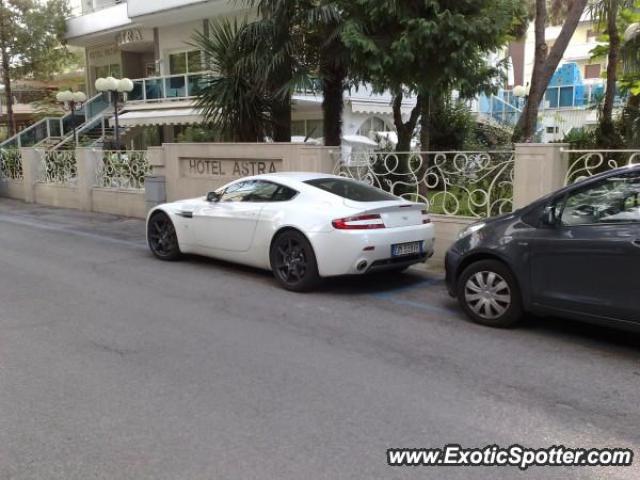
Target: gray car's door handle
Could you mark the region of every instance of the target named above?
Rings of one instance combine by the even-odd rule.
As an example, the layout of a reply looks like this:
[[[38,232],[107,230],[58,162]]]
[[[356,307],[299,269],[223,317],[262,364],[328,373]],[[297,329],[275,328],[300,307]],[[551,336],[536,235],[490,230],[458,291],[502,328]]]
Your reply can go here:
[[[640,248],[640,239],[635,239],[637,240],[632,241],[632,244],[635,246]]]

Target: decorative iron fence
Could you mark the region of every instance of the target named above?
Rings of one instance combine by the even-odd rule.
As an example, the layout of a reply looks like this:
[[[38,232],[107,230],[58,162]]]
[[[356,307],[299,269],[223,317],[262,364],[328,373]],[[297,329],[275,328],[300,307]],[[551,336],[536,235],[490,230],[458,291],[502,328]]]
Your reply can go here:
[[[565,180],[565,186],[590,177],[608,170],[634,164],[640,164],[640,150],[563,150],[563,153],[568,156],[569,165]]]
[[[128,151],[124,152],[116,151],[104,151],[102,161],[98,167],[96,175],[96,186],[104,188],[129,189],[138,190],[144,188],[144,177],[152,172],[148,159],[146,151]]]
[[[23,176],[22,158],[20,150],[11,148],[12,149],[0,149],[0,179],[6,179],[21,180]]]
[[[77,179],[77,166],[75,150],[47,150],[41,152],[42,158],[39,176],[38,180],[40,183],[64,185],[74,184]]]
[[[425,203],[431,213],[443,214],[452,216],[489,217],[513,211],[513,188],[515,159],[513,151],[477,151],[469,152],[455,151],[453,152],[358,152],[338,161],[335,170],[335,174],[361,181],[407,199]]]

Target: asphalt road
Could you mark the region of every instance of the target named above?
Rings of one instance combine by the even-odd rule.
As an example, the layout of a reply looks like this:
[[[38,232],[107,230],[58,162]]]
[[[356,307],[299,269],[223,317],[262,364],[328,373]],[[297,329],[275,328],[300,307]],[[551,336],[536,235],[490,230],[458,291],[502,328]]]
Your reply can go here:
[[[415,271],[395,279],[381,277],[331,280],[318,293],[296,294],[279,290],[268,273],[195,257],[173,264],[154,260],[144,246],[143,223],[136,220],[31,206],[0,199],[0,479],[341,479],[346,478],[521,479],[640,479],[640,457],[631,468],[533,468],[524,472],[512,467],[387,467],[387,447],[438,447],[454,442],[467,447],[520,444],[537,448],[560,444],[576,447],[640,447],[640,336],[554,319],[533,319],[517,330],[493,330],[468,323],[445,294],[441,274]]]

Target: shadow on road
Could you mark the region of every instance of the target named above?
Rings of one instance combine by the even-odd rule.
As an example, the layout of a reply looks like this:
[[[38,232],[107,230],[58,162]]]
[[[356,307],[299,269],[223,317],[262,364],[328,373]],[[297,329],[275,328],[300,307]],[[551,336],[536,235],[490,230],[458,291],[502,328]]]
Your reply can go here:
[[[629,349],[629,353],[637,357],[640,352],[640,331],[627,331],[604,325],[600,325],[562,318],[554,317],[542,317],[529,316],[519,328],[524,332],[545,338],[551,336],[556,339],[560,338],[572,343],[590,347],[600,347],[609,349],[613,346],[623,349]]]
[[[472,324],[461,312],[455,299],[450,298],[446,291],[443,274],[416,270],[410,270],[400,274],[379,273],[375,274],[334,277],[324,280],[317,290],[309,294],[335,295],[342,298],[350,296],[370,296],[373,302],[380,299],[395,302],[419,314],[422,310],[421,306],[442,309],[443,315],[448,321],[461,323],[461,329]],[[515,330],[525,337],[529,337],[532,341],[561,340],[591,348],[607,349],[618,355],[623,351],[636,359],[640,350],[640,332],[626,331],[609,327],[560,318],[528,316]],[[244,276],[262,282],[270,284],[275,288],[279,288],[271,272],[205,257],[190,255],[183,260],[196,266],[221,270],[224,274]]]

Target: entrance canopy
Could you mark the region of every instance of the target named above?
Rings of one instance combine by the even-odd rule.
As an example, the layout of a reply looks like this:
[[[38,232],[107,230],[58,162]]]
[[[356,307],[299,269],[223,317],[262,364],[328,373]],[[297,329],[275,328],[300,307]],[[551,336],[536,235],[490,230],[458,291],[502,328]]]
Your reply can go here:
[[[121,126],[133,127],[138,126],[167,125],[180,125],[197,124],[202,123],[203,118],[195,108],[181,108],[177,109],[161,109],[133,111],[119,115],[119,122]]]

